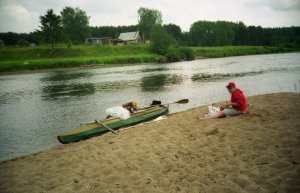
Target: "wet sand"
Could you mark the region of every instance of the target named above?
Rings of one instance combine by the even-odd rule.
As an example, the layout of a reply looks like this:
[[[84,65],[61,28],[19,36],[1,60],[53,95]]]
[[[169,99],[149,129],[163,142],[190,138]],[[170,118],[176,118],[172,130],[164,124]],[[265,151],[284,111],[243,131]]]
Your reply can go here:
[[[290,93],[280,93],[255,96],[246,98],[251,105],[248,114],[240,116],[211,120],[197,120],[196,116],[203,116],[207,111],[207,106],[200,107],[176,114],[168,115],[166,119],[119,131],[117,135],[110,133],[75,143],[64,145],[39,153],[18,158],[0,163],[0,193],[49,192],[80,192],[84,193],[89,192],[129,192],[181,192],[200,193],[226,192],[230,193],[257,192],[267,193],[271,192],[284,193],[300,192],[300,94]]]

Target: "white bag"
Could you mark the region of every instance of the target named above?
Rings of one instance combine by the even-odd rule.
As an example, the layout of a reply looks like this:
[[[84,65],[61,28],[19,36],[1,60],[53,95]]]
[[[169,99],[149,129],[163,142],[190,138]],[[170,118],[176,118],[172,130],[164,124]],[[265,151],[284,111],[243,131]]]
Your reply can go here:
[[[112,107],[105,110],[106,114],[111,116],[120,118],[124,120],[128,119],[130,116],[130,112],[126,109],[124,109],[124,108],[120,106],[115,106],[117,107]]]
[[[220,108],[219,107],[215,107],[210,105],[209,107],[208,105],[208,111],[205,115],[205,117],[208,117],[214,114],[215,113],[220,111]]]

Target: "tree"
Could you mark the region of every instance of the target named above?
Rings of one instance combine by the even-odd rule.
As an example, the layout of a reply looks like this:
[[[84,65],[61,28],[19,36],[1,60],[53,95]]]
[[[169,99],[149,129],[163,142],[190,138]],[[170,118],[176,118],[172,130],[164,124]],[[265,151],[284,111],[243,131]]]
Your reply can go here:
[[[79,9],[78,7],[74,9],[75,8],[70,7],[65,7],[61,12],[63,30],[65,38],[67,41],[71,41],[77,43],[82,43],[84,42],[86,38],[90,36],[89,17],[87,16],[85,11]]]
[[[58,41],[60,39],[61,35],[61,17],[58,15],[54,14],[53,10],[51,9],[49,9],[46,14],[45,16],[40,16],[41,27],[40,25],[42,37],[44,38],[46,42],[50,42],[52,46],[53,49],[54,45],[54,42]]]
[[[169,24],[167,25],[163,25],[163,26],[168,33],[172,35],[175,40],[177,40],[177,42],[178,42],[182,41],[182,37],[183,37],[182,31],[180,27],[180,26],[173,24]]]
[[[235,34],[234,30],[233,29],[233,23],[224,21],[218,21],[213,25],[215,25],[214,27],[215,35],[215,39],[214,46],[225,46],[232,45],[234,40]]]
[[[194,46],[213,46],[215,41],[215,27],[214,22],[206,21],[198,21],[194,23],[193,23],[190,29],[190,34],[193,45]]]
[[[247,45],[249,40],[248,36],[248,32],[247,27],[243,22],[239,22],[238,24],[234,24],[233,28],[235,33],[234,45]]]
[[[12,32],[8,32],[6,33],[0,33],[0,40],[3,40],[5,45],[16,45],[17,43],[21,38],[22,34],[20,34]]]
[[[152,27],[151,36],[150,34],[150,39],[152,42],[151,46],[151,50],[155,53],[164,55],[166,54],[168,49],[171,47],[175,46],[176,44],[175,40],[173,39],[171,35],[167,33],[165,29],[160,25],[156,25]]]
[[[162,23],[162,15],[160,11],[152,9],[149,9],[141,7],[138,11],[139,19],[138,23],[139,29],[142,35],[143,40],[151,38],[150,37],[150,33],[152,29],[155,25],[161,25]]]
[[[261,26],[255,27],[257,26],[250,26],[248,27],[249,39],[249,44],[252,45],[256,46],[260,45],[264,45],[264,33],[263,33],[264,31],[262,27]]]

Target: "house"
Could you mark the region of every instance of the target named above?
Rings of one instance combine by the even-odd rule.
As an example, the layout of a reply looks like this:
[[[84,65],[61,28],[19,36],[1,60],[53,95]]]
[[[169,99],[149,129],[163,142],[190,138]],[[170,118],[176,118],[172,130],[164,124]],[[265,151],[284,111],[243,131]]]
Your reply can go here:
[[[30,42],[25,39],[20,39],[17,43],[17,45],[22,46],[29,46],[30,44]]]
[[[5,46],[4,42],[0,39],[0,47],[4,47]]]
[[[112,44],[113,39],[110,37],[103,37],[99,38],[97,37],[93,37],[88,39],[87,38],[86,43],[96,44],[103,45],[107,45]]]
[[[125,41],[120,39],[113,39],[112,42],[114,45],[124,45],[125,43]]]
[[[124,42],[124,44],[132,44],[141,42],[141,38],[139,32],[140,31],[135,31],[137,32],[131,32],[121,33],[118,39],[123,40]]]

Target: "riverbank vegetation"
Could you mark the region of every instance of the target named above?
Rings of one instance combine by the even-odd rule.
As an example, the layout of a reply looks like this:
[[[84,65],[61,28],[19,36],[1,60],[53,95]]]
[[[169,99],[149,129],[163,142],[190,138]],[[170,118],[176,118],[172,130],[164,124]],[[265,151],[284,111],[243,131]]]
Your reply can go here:
[[[96,65],[102,67],[108,67],[114,64],[114,66],[120,65],[142,63],[157,62],[161,62],[165,61],[165,57],[160,55],[151,53],[149,46],[143,45],[114,46],[80,45],[73,46],[70,48],[62,44],[57,46],[53,49],[51,49],[46,45],[25,48],[21,47],[16,48],[12,47],[4,48],[0,49],[0,72],[21,70],[30,69],[28,70],[39,69],[57,68],[74,67],[92,65]]]
[[[265,54],[277,53],[294,52],[300,51],[300,49],[298,48],[276,47],[278,46],[221,46],[217,47],[194,47],[192,48],[196,58],[217,58],[221,57],[238,56],[248,55]]]
[[[205,58],[209,58],[246,55],[255,54],[278,53],[294,51],[298,51],[296,49],[279,47],[257,46],[233,46],[211,47],[173,48],[171,48],[167,51],[166,56],[159,54],[153,54],[151,46],[147,44],[120,46],[111,46],[107,45],[103,46],[95,45],[80,45],[69,47],[66,45],[61,44],[53,49],[46,45],[44,45],[33,47],[8,47],[0,49],[0,72],[43,69],[60,68],[86,66],[108,67],[115,66],[120,66],[132,64],[149,63],[158,63],[165,62],[169,59],[170,60],[175,57],[179,57],[179,59],[184,58],[188,61],[188,57]]]

